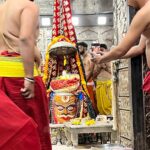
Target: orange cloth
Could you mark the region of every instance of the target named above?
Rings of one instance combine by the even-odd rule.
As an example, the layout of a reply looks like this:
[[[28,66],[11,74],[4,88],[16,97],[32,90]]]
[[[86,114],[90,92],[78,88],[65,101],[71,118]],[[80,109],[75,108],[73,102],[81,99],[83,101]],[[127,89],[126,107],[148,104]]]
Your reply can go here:
[[[87,82],[87,87],[90,97],[90,99],[92,103],[93,109],[94,107],[95,112],[97,112],[97,106],[95,96],[94,85],[95,87],[93,80],[89,80],[89,82]]]

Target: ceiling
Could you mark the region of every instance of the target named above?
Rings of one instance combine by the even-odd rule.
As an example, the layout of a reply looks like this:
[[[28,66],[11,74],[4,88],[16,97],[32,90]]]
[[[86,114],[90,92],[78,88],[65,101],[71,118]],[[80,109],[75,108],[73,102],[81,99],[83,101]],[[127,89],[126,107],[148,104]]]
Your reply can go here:
[[[97,14],[107,12],[112,12],[113,10],[113,0],[71,0],[71,2],[72,10],[73,14]],[[40,12],[42,15],[49,14],[47,15],[52,15],[53,13],[53,1],[55,0],[35,0],[35,1],[40,7]]]
[[[71,0],[71,2],[72,12],[73,16],[77,16],[80,18],[80,22],[79,26],[93,26],[97,25],[97,18],[99,15],[108,17],[107,18],[107,22],[106,25],[113,25],[113,0]],[[39,5],[40,11],[40,15],[43,16],[50,16],[50,18],[52,18],[53,12],[53,4],[54,0],[35,0],[35,2]]]

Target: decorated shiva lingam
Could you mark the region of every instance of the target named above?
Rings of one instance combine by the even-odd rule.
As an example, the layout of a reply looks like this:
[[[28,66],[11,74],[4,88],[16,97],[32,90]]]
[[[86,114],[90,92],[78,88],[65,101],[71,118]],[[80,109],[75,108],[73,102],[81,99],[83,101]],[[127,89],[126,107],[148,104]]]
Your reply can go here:
[[[53,103],[52,101],[53,106],[53,110],[54,122],[57,123],[63,123],[70,120],[71,119],[75,118],[77,114],[77,98],[75,94],[72,93],[77,90],[79,88],[80,84],[80,76],[77,74],[67,74],[64,70],[62,75],[57,77],[53,80],[52,80],[50,84],[50,88],[55,94],[54,93],[52,98],[51,96]]]
[[[90,111],[94,117],[94,113],[91,102],[88,97],[88,90],[87,92],[85,77],[83,72],[82,63],[80,59],[79,54],[74,44],[67,42],[65,42],[61,40],[66,40],[66,37],[62,36],[58,36],[56,41],[56,37],[55,40],[56,44],[54,44],[48,49],[49,53],[48,52],[49,59],[48,63],[47,76],[43,77],[48,80],[45,82],[50,93],[51,109],[51,122],[56,123],[61,123],[61,124],[74,118],[79,118],[86,117],[89,111]],[[68,45],[68,50],[67,48]],[[60,50],[62,49],[63,51]]]
[[[80,58],[79,53],[76,47],[76,36],[73,24],[72,23],[72,16],[70,4],[70,0],[54,0],[54,8],[53,23],[52,36],[52,40],[48,46],[46,53],[46,58],[44,70],[44,74],[43,79],[50,97],[51,117],[51,122],[56,123],[63,123],[77,117],[86,117],[88,113],[92,118],[96,117],[91,103],[86,85],[85,74],[84,74],[82,62]]]
[[[47,81],[49,81],[47,84],[50,91],[51,111],[52,116],[51,117],[53,123],[63,123],[79,116],[84,117],[87,115],[87,105],[85,100],[86,98],[86,94],[82,88],[82,83],[85,83],[84,75],[83,74],[81,64],[79,57],[79,55],[77,58],[77,50],[75,46],[70,42],[71,43],[64,41],[61,40],[66,40],[66,38],[62,36],[56,38],[59,40],[55,43],[57,44],[52,45],[49,50],[49,56],[51,56],[51,59],[49,59],[49,63],[50,67],[48,79]],[[79,110],[82,110],[82,116],[79,112]],[[63,51],[60,50],[63,49]],[[81,72],[82,76],[80,74]],[[83,107],[82,109],[80,108]]]

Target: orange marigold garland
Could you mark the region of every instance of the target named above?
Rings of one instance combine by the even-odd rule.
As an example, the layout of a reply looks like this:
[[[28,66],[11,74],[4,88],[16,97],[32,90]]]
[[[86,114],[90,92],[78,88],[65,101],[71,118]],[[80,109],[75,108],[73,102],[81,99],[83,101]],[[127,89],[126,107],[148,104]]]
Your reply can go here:
[[[87,88],[87,84],[85,78],[85,77],[82,66],[81,62],[78,51],[76,54],[76,61],[79,71],[79,72],[81,79],[81,84],[83,87],[85,92],[88,96],[89,98],[89,93]]]

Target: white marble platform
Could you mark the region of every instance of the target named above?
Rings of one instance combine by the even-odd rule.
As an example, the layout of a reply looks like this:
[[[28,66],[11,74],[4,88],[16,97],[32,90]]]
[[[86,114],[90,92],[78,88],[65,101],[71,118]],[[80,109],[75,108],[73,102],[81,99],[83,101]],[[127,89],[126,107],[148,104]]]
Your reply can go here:
[[[97,123],[96,121],[96,124],[88,126],[83,124],[79,125],[72,125],[70,122],[66,123],[65,124],[66,135],[68,140],[68,144],[72,143],[74,145],[72,146],[77,146],[78,144],[78,134],[83,133],[102,133],[106,132],[109,133],[107,132],[111,133],[111,138],[112,142],[115,142],[116,138],[116,131],[113,131],[113,123],[112,121],[108,122],[102,122],[98,121]]]

